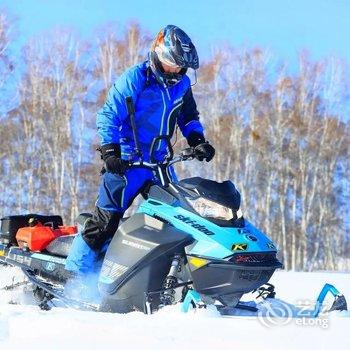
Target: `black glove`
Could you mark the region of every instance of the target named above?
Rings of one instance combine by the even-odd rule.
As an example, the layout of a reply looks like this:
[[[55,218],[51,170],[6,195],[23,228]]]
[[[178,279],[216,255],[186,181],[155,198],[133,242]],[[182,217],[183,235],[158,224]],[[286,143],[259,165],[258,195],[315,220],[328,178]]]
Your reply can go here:
[[[208,163],[214,156],[215,154],[215,149],[207,142],[206,142],[203,134],[194,131],[192,132],[191,132],[187,138],[187,143],[188,141],[189,146],[194,148],[195,157],[202,162],[205,158]]]
[[[128,168],[129,165],[128,162],[120,158],[121,156],[121,152],[120,145],[118,144],[108,144],[100,147],[102,159],[104,160],[105,164],[105,168],[107,172],[123,175]]]
[[[195,156],[198,160],[202,161],[205,159],[208,163],[213,158],[215,154],[215,150],[214,147],[207,142],[205,142],[198,145],[194,148],[194,152]]]
[[[192,131],[187,138],[187,141],[190,147],[195,147],[202,143],[205,143],[205,139],[203,134],[193,131]]]

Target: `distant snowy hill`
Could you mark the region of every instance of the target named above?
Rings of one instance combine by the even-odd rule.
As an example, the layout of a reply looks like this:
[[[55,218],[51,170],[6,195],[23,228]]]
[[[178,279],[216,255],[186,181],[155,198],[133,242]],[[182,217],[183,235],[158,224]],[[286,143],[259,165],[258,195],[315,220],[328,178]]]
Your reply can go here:
[[[214,349],[251,349],[267,350],[276,349],[349,349],[347,333],[350,329],[350,312],[337,312],[331,315],[326,315],[319,319],[284,318],[252,316],[249,312],[240,312],[240,316],[222,318],[214,308],[202,309],[185,314],[181,313],[178,306],[169,307],[149,316],[136,312],[123,315],[77,311],[58,307],[48,311],[42,311],[36,306],[27,287],[23,286],[11,291],[1,289],[7,285],[23,280],[22,274],[16,268],[0,266],[0,343],[3,349],[43,349],[47,350],[56,349],[101,349],[105,350],[110,349],[177,349]],[[334,284],[350,300],[350,273],[308,273],[276,272],[271,281],[276,286],[277,296],[272,309],[277,315],[281,313],[279,300],[283,300],[283,305],[313,302],[325,282]],[[248,295],[245,299],[252,299],[253,295]]]

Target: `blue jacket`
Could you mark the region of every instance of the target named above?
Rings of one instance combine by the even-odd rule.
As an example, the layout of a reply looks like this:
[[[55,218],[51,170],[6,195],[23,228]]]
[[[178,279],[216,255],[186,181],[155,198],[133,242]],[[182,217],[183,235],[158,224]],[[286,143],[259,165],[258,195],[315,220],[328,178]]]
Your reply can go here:
[[[177,124],[185,138],[193,131],[203,133],[203,128],[199,120],[197,108],[192,93],[190,81],[187,75],[176,85],[166,88],[159,83],[154,76],[147,61],[127,70],[118,78],[109,91],[107,99],[104,105],[97,115],[97,126],[102,145],[113,143],[121,144],[122,159],[129,159],[135,147],[132,130],[126,107],[125,98],[131,96],[135,105],[135,120],[138,136],[145,161],[149,160],[150,146],[154,137],[161,135],[172,135]],[[158,143],[157,150],[159,154],[165,154],[165,143]]]

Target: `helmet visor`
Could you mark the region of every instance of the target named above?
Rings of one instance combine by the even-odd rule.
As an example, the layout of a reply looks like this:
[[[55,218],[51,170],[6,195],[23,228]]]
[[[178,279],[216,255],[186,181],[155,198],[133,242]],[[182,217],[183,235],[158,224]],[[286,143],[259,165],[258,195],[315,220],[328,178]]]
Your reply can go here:
[[[169,66],[175,68],[182,68],[182,66],[179,66],[175,61],[173,57],[164,45],[159,46],[155,47],[155,51],[157,55],[160,62],[164,63]]]

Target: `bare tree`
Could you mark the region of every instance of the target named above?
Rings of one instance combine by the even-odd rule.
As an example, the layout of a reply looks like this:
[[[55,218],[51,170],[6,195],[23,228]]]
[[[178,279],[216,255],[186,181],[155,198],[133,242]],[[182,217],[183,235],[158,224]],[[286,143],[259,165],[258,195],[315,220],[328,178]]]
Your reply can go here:
[[[90,112],[88,95],[95,82],[91,77],[89,70],[88,48],[75,40],[71,33],[62,31],[53,33],[49,36],[35,38],[29,42],[25,49],[25,63],[27,68],[25,76],[21,80],[19,88],[20,94],[20,102],[18,107],[12,111],[12,116],[21,127],[23,140],[20,144],[21,152],[26,156],[20,163],[23,180],[20,188],[27,193],[27,209],[31,211],[41,210],[60,213],[72,221],[79,211],[79,193],[82,189],[82,171],[84,162],[91,162],[91,152],[85,152],[89,147],[87,136],[89,131],[86,121],[87,116]]]
[[[116,24],[110,24],[100,29],[97,43],[97,47],[95,55],[96,60],[95,73],[95,77],[103,83],[99,98],[98,103],[102,104],[105,99],[106,93],[113,83],[116,78],[126,69],[146,59],[151,42],[150,36],[141,29],[138,23],[130,23],[121,34],[120,31]]]

